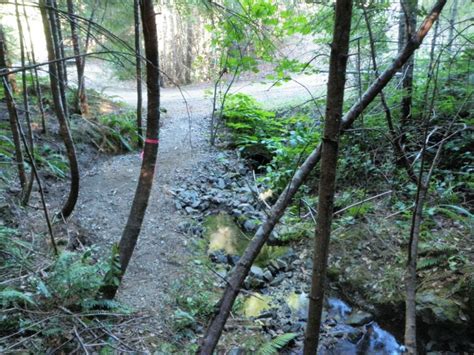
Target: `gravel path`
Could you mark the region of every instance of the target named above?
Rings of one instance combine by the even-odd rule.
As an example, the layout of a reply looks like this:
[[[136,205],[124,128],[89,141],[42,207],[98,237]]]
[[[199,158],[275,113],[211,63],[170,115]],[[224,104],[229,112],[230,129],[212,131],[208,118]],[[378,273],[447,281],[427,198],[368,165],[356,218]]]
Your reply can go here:
[[[187,218],[176,211],[173,196],[170,192],[183,177],[193,175],[193,168],[208,160],[213,153],[207,144],[207,130],[211,108],[211,99],[205,95],[205,90],[210,88],[209,84],[184,87],[181,91],[175,88],[162,89],[162,105],[167,111],[162,120],[156,180],[154,186],[138,243],[118,295],[118,299],[138,309],[152,311],[159,324],[161,317],[169,317],[169,311],[166,307],[171,286],[185,277],[186,265],[189,253],[187,237],[177,232],[177,226]],[[94,233],[96,243],[108,246],[119,240],[126,222],[136,187],[141,161],[139,154],[129,154],[111,158],[95,167],[82,178],[80,198],[75,215],[82,225]],[[290,83],[267,90],[269,86],[258,83],[241,82],[236,84],[234,91],[242,91],[253,95],[267,106],[278,106],[285,102],[305,101],[311,98],[303,85],[313,84],[313,92],[324,86],[321,77],[304,77],[305,83]],[[105,80],[103,69],[89,66],[88,85],[132,106],[136,104],[134,82],[116,82],[110,77]],[[188,106],[184,105],[183,94]]]

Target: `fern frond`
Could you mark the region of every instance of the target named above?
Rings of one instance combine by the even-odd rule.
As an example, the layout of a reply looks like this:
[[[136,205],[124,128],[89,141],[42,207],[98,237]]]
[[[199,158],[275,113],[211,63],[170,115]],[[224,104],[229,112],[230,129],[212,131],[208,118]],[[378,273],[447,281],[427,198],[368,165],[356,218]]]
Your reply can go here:
[[[262,346],[260,348],[257,352],[258,355],[273,355],[278,354],[278,351],[284,347],[295,338],[296,338],[297,334],[295,333],[286,333],[276,337]]]
[[[13,303],[18,302],[23,303],[27,303],[31,305],[36,305],[36,304],[29,294],[27,294],[20,291],[15,290],[11,288],[5,288],[4,290],[0,291],[0,303],[5,307]]]
[[[435,266],[437,266],[442,263],[443,259],[444,261],[446,259],[443,257],[427,257],[419,260],[417,264],[417,269],[420,270],[431,268]]]

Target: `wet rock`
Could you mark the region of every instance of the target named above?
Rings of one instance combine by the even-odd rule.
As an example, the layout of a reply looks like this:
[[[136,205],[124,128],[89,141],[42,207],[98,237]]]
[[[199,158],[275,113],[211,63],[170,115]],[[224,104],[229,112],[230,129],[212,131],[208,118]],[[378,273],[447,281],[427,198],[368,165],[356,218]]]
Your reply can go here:
[[[249,219],[245,221],[243,227],[246,232],[255,232],[258,226],[256,221],[254,220]]]
[[[281,285],[285,278],[285,275],[283,274],[279,274],[270,282],[270,286],[274,286],[273,287]]]
[[[228,262],[229,264],[233,266],[235,266],[238,262],[240,260],[240,256],[238,255],[229,255],[227,256]]]
[[[370,322],[374,319],[372,314],[366,312],[360,311],[359,311],[349,316],[349,318],[344,322],[347,324],[355,327],[360,326],[361,326]]]
[[[228,258],[226,254],[221,250],[214,250],[216,251],[212,251],[209,255],[210,260],[215,263],[225,264],[228,262]]]
[[[243,349],[238,347],[233,347],[235,348],[230,349],[228,353],[226,354],[231,355],[245,355],[246,353],[247,352]]]
[[[257,266],[252,266],[250,270],[250,276],[252,276],[258,279],[263,280],[264,278],[264,273],[263,269]]]
[[[278,266],[278,270],[287,270],[288,268],[288,263],[281,259],[277,259],[276,262],[276,263]]]
[[[265,269],[263,276],[264,280],[267,282],[271,282],[273,279],[274,278],[271,272],[269,271],[271,270]]]

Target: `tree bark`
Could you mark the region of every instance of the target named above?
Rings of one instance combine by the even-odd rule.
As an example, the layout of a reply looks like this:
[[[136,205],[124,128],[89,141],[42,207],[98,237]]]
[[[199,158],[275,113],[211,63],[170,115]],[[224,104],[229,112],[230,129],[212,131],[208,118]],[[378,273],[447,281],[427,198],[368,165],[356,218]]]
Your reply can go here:
[[[320,176],[319,183],[317,221],[316,225],[311,289],[309,299],[308,321],[305,335],[304,348],[304,355],[311,355],[316,354],[318,348],[321,318],[323,307],[327,265],[333,212],[340,129],[343,106],[351,24],[352,6],[352,0],[336,0],[335,23],[331,48],[327,95],[326,112],[322,142]]]
[[[160,98],[160,90],[159,81],[160,77],[159,66],[158,46],[157,29],[153,4],[153,0],[141,0],[140,7],[146,56],[147,90],[148,101],[147,104],[147,125],[143,159],[138,184],[132,205],[130,214],[119,244],[121,272],[120,277],[121,279],[125,273],[137,242],[148,203],[149,197],[152,189],[159,142]],[[109,285],[102,288],[102,293],[104,297],[110,299],[114,297],[119,287]]]
[[[394,125],[391,111],[387,103],[383,89],[380,93],[380,100],[384,111],[391,139],[391,141],[395,151],[395,160],[397,164],[403,166],[407,173],[411,181],[417,183],[417,178],[414,172],[401,141],[400,135]],[[367,10],[364,6],[363,9],[363,14],[369,37],[369,41],[371,53],[372,65],[376,77],[379,77],[379,72],[376,57],[375,43],[371,25]],[[435,28],[435,30],[439,23],[437,22]]]
[[[50,24],[48,19],[47,8],[50,5],[49,0],[40,0],[40,8],[46,41],[48,54],[49,66],[49,73],[51,85],[51,91],[53,98],[54,106],[59,125],[59,132],[65,145],[69,163],[71,179],[70,191],[67,199],[61,210],[60,214],[64,218],[69,217],[73,210],[77,202],[79,191],[80,177],[78,164],[74,144],[70,132],[66,116],[62,104],[58,81],[58,74],[57,67],[54,62],[58,58],[56,58]]]
[[[142,71],[141,54],[140,31],[140,17],[139,0],[134,0],[134,22],[135,40],[136,62],[136,74],[137,96],[137,112],[136,110],[137,118],[137,133],[139,137],[139,144],[141,144],[141,138],[143,134],[142,129],[142,101],[143,103],[142,94]]]
[[[400,139],[402,146],[405,144],[406,138],[406,132],[412,117],[413,86],[414,64],[414,57],[411,57],[404,66],[402,72],[403,78],[402,83],[403,95],[401,103],[401,109],[400,124],[401,130]],[[417,0],[401,0],[402,7],[403,7],[405,23],[405,30],[402,34],[403,43],[408,42],[410,38],[415,32],[417,12]]]
[[[23,153],[21,147],[20,135],[18,130],[17,121],[17,115],[16,108],[13,103],[12,98],[5,94],[7,106],[9,113],[9,120],[10,126],[12,133],[12,137],[15,149],[15,157],[16,163],[18,170],[19,180],[23,190],[27,184],[27,178],[24,166],[24,160]],[[6,45],[4,33],[3,26],[0,25],[0,69],[8,70],[7,66],[6,51]],[[5,93],[9,90],[7,83],[3,82]]]
[[[52,43],[54,48],[55,58],[60,59],[64,58],[64,52],[62,48],[63,46],[61,42],[59,28],[60,24],[56,9],[57,9],[55,0],[46,0],[49,8],[49,15],[50,29],[52,36]],[[58,86],[62,103],[61,104],[65,116],[68,117],[68,109],[66,91],[65,65],[64,61],[59,61],[55,63],[56,69]]]
[[[321,144],[316,149],[312,151],[306,160],[295,173],[293,177],[269,212],[266,220],[262,223],[237,264],[233,270],[223,294],[218,304],[218,308],[211,320],[208,328],[201,342],[198,353],[211,355],[215,348],[222,332],[226,321],[230,313],[232,306],[249,271],[251,266],[279,220],[299,188],[319,161],[321,152]],[[405,46],[394,61],[370,86],[362,96],[343,117],[341,126],[342,130],[348,129],[363,111],[374,99],[393,77],[419,46],[434,23],[437,19],[447,0],[438,0],[416,33]]]
[[[453,0],[452,6],[451,8],[450,21],[449,19],[450,26],[448,36],[448,50],[451,54],[454,40],[454,32],[455,22],[457,17],[458,5],[458,0]]]
[[[33,71],[35,90],[37,101],[41,116],[42,129],[42,133],[46,133],[46,121],[45,112],[42,99],[42,92],[39,80],[38,70],[35,66],[32,70]],[[31,57],[29,59],[32,65],[36,65],[36,59],[30,26],[28,18],[26,11],[25,0],[22,1],[23,9],[23,16],[24,16],[27,28],[29,41],[31,52]]]
[[[74,55],[76,56],[75,61],[78,81],[78,85],[75,102],[75,113],[87,115],[89,111],[87,97],[84,82],[84,67],[83,62],[85,58],[81,56],[81,52],[79,43],[79,39],[77,21],[75,17],[75,12],[73,0],[67,0],[67,5],[69,17],[69,21],[71,30],[71,36],[73,48]]]
[[[34,153],[34,140],[32,128],[31,123],[29,102],[29,98],[28,94],[26,76],[26,71],[22,71],[21,75],[22,79],[22,88],[23,104],[24,112],[26,123],[28,130],[28,138],[29,150]],[[15,0],[15,12],[17,23],[17,27],[19,35],[20,54],[21,66],[24,68],[26,65],[26,61],[25,48],[23,27],[21,23],[18,0]],[[34,179],[34,172],[31,168],[30,178],[27,183],[24,189],[23,189],[21,202],[23,206],[26,206],[29,200],[31,193],[33,185]],[[31,166],[33,166],[33,161],[30,161]]]

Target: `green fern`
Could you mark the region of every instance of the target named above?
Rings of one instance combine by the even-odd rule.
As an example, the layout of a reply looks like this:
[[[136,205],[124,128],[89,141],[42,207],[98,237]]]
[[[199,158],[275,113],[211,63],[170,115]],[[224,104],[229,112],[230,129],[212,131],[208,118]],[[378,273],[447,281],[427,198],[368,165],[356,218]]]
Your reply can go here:
[[[32,305],[36,305],[36,304],[29,294],[27,294],[20,291],[15,290],[11,288],[6,288],[1,291],[0,292],[0,302],[4,308],[14,303],[26,303]]]
[[[278,354],[278,351],[284,347],[290,342],[297,337],[297,333],[285,333],[277,337],[266,343],[258,349],[257,354],[260,355],[271,355]]]
[[[428,257],[422,258],[418,261],[417,265],[417,269],[420,270],[431,268],[440,265],[446,258],[442,256],[438,256],[440,257]]]

